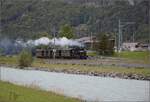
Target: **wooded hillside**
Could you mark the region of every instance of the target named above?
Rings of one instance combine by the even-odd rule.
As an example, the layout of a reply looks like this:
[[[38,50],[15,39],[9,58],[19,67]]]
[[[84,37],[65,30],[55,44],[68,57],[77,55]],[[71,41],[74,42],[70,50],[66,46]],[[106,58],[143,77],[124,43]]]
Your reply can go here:
[[[1,0],[1,2],[0,7],[1,5],[0,14],[0,38],[6,37],[14,39],[18,38],[29,39],[33,38],[38,34],[45,33],[45,32],[52,35],[54,31],[54,27],[56,30],[57,36],[59,36],[59,31],[62,26],[66,24],[72,26],[76,35],[76,37],[80,37],[87,36],[91,34],[91,32],[95,35],[101,34],[103,32],[107,33],[114,34],[119,31],[118,30],[118,22],[119,18],[122,22],[135,22],[135,24],[133,25],[129,25],[124,27],[123,33],[124,37],[124,41],[131,41],[134,32],[136,41],[148,41],[149,37],[149,8],[150,4],[149,0]]]

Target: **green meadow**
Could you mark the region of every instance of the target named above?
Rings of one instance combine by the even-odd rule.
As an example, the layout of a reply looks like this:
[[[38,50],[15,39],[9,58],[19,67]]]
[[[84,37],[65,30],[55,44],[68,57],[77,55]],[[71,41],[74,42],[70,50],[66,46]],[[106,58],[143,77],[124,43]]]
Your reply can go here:
[[[54,92],[44,91],[41,90],[37,87],[27,87],[16,85],[6,82],[0,81],[0,102],[82,102],[79,99],[71,98],[64,96],[53,93]]]

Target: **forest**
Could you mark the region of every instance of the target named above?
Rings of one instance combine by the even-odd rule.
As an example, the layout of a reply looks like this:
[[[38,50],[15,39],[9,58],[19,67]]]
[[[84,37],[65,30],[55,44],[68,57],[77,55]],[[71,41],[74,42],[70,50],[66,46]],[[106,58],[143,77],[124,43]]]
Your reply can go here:
[[[149,0],[1,0],[0,5],[1,9],[0,10],[0,38],[6,37],[10,39],[25,39],[23,40],[31,39],[35,39],[35,37],[39,36],[46,33],[53,37],[53,34],[56,33],[56,37],[60,37],[60,31],[63,26],[67,24],[72,28],[76,38],[78,38],[86,36],[90,36],[91,33],[96,36],[100,35],[103,33],[107,33],[113,36],[116,36],[118,32],[118,22],[120,19],[122,23],[127,22],[134,22],[134,24],[125,26],[123,29],[123,41],[132,41],[134,34],[135,41],[149,42],[149,8],[150,4]]]

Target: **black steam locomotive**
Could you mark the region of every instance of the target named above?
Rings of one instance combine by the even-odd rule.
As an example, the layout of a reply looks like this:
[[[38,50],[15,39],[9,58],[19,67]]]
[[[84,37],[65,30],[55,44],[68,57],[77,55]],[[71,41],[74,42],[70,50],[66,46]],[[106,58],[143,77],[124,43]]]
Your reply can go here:
[[[44,49],[40,48],[36,49],[36,57],[39,58],[55,58],[53,57],[58,58],[63,58],[78,59],[87,59],[87,57],[86,50],[84,48],[78,47],[71,47],[73,48],[61,49],[56,48],[58,49],[47,48],[49,49]]]

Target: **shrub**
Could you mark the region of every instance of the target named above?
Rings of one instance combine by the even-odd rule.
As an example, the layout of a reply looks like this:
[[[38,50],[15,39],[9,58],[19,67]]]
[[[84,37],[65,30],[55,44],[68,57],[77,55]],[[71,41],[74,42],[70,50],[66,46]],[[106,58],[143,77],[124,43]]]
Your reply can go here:
[[[19,61],[19,66],[23,67],[27,67],[31,66],[31,65],[33,61],[32,55],[31,52],[27,51],[28,50],[24,50],[20,53],[18,63]]]

